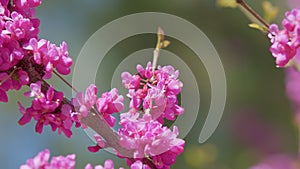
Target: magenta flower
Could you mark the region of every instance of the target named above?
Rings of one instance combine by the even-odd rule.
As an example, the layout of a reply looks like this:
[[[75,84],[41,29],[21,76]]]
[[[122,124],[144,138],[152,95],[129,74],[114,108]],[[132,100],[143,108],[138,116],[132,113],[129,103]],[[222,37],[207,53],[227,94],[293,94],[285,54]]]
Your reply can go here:
[[[97,152],[101,149],[105,147],[105,143],[101,137],[100,135],[96,134],[94,136],[95,141],[96,139],[97,144],[94,146],[89,146],[88,149],[90,152]]]
[[[138,89],[140,85],[140,76],[136,75],[131,75],[131,74],[127,72],[123,72],[121,75],[122,79],[122,83],[125,88],[130,89]]]
[[[34,26],[29,18],[24,18],[23,15],[20,14],[14,11],[11,14],[11,20],[10,20],[5,23],[5,28],[7,29],[1,32],[4,34],[9,34],[13,40],[26,40],[30,37],[36,37],[38,33],[38,32]]]
[[[97,165],[93,168],[91,164],[87,164],[84,169],[114,169],[114,164],[112,160],[109,159],[105,161],[104,166],[100,165]],[[118,169],[125,169],[122,167],[120,168]]]
[[[11,1],[5,0],[0,1],[0,25],[1,29],[0,42],[1,47],[0,52],[0,69],[1,73],[0,82],[0,101],[7,102],[8,100],[6,93],[10,90],[19,90],[24,85],[26,85],[31,82],[35,82],[51,77],[53,69],[55,69],[61,74],[65,75],[70,73],[70,68],[72,64],[72,60],[68,55],[67,44],[64,42],[58,47],[48,41],[43,39],[39,40],[38,35],[39,31],[40,21],[35,16],[35,8],[41,4],[41,0],[15,0]],[[3,78],[5,73],[7,77]]]
[[[50,157],[50,152],[48,149],[44,149],[46,150],[40,152],[32,159],[30,159],[26,161],[26,164],[20,166],[20,169],[74,169],[75,167],[75,154],[67,155],[66,157],[62,156],[52,157],[50,164],[48,161]]]
[[[136,68],[139,74],[142,78],[150,79],[153,75],[152,70],[152,66],[151,62],[148,62],[146,67],[145,69],[142,67],[143,66],[138,64]]]
[[[124,107],[124,103],[123,105],[124,99],[122,95],[118,95],[118,90],[115,88],[113,88],[110,92],[106,92],[102,94],[101,98],[98,99],[96,103],[97,109],[101,114],[106,121],[111,127],[114,126],[115,121],[116,121],[114,117],[110,115],[116,112],[120,112],[123,111]]]
[[[43,39],[39,40],[39,41],[35,38],[31,38],[28,43],[23,46],[24,49],[29,50],[33,52],[33,56],[35,61],[37,64],[41,64],[42,62],[42,52],[43,50],[47,50],[47,41]]]
[[[144,164],[139,160],[135,161],[132,165],[131,163],[131,167],[130,165],[131,169],[151,169],[151,167],[147,166],[149,165]]]
[[[86,90],[85,95],[81,92],[77,93],[76,98],[72,99],[72,104],[76,107],[78,107],[77,110],[81,115],[81,116],[85,117],[87,116],[89,111],[94,105],[96,103],[97,97],[98,88],[93,84],[91,84]]]
[[[270,25],[269,29],[271,33],[267,34],[270,39],[272,44],[270,48],[270,50],[272,54],[276,59],[276,63],[277,67],[284,67],[296,54],[300,44],[300,8],[297,8],[290,11],[286,12],[286,16],[284,20],[282,21],[283,29],[284,30],[279,30],[278,25],[274,24]]]
[[[76,95],[76,98],[72,99],[72,102],[75,107],[82,117],[86,117],[91,108],[96,104],[97,109],[100,114],[110,126],[114,126],[114,124],[116,120],[112,115],[114,113],[123,111],[124,107],[123,100],[124,102],[124,100],[123,96],[119,95],[118,94],[118,90],[114,88],[110,92],[106,92],[102,94],[102,97],[97,99],[97,92],[98,90],[96,86],[92,84],[87,89],[85,95],[81,92]],[[79,119],[81,118],[80,116]]]
[[[183,152],[184,140],[177,138],[179,133],[177,127],[174,127],[172,131],[168,128],[157,121],[152,119],[150,115],[145,114],[142,119],[137,117],[139,116],[131,115],[128,113],[122,114],[120,124],[123,127],[119,129],[120,140],[120,144],[125,148],[130,150],[134,150],[134,159],[142,159],[146,157],[151,157],[155,165],[160,166],[157,168],[161,168],[161,165],[165,167],[172,165],[176,161],[176,157]],[[170,157],[170,161],[165,160],[166,156]]]
[[[184,109],[178,105],[177,95],[180,93],[183,86],[183,83],[178,79],[179,71],[174,69],[172,66],[159,66],[157,70],[153,74],[152,69],[152,65],[149,61],[145,69],[140,65],[137,66],[137,70],[139,73],[140,78],[133,77],[127,72],[122,74],[122,81],[125,88],[129,89],[127,96],[131,99],[129,108],[131,112],[136,112],[140,111],[142,105],[143,110],[149,111],[152,116],[152,118],[156,119],[163,124],[165,119],[170,120],[175,120],[177,116],[183,114]],[[135,85],[139,84],[139,86]]]
[[[20,90],[23,85],[27,85],[29,82],[29,78],[27,72],[23,71],[24,70],[18,70],[20,71],[16,71],[11,74],[10,73],[10,77],[7,73],[0,73],[0,101],[3,102],[8,102],[8,100],[7,91],[12,89],[15,90]]]
[[[72,155],[67,155],[66,157],[62,156],[52,157],[52,159],[49,165],[49,166],[46,167],[46,169],[74,169],[75,167],[75,154],[70,154]]]
[[[48,161],[50,157],[50,151],[48,149],[44,149],[46,150],[40,152],[32,159],[27,160],[26,163],[26,164],[20,166],[20,169],[35,169],[40,168],[42,169],[49,165],[48,162]]]
[[[58,129],[59,134],[63,132],[67,137],[71,137],[72,133],[71,128],[74,121],[72,115],[72,111],[69,105],[62,104],[62,100],[64,99],[64,94],[61,92],[56,92],[51,85],[48,90],[44,93],[41,88],[41,81],[36,83],[32,83],[30,86],[31,91],[25,93],[25,96],[31,97],[35,97],[32,102],[32,106],[26,109],[19,103],[20,111],[23,115],[19,121],[19,125],[24,125],[28,123],[33,118],[37,121],[35,131],[41,134],[43,130],[43,126],[50,125],[53,131],[55,131]]]
[[[35,16],[35,12],[34,8],[40,5],[43,2],[40,0],[14,0],[14,10],[19,12],[20,13],[24,16],[28,17],[29,18],[33,18]]]
[[[44,39],[39,40],[39,41],[35,38],[31,38],[28,43],[23,46],[24,49],[32,52],[32,54],[34,57],[35,62],[38,64],[42,64],[45,68],[45,76],[42,78],[47,78],[45,79],[51,78],[53,69],[56,68],[56,69],[60,74],[65,75],[69,74],[71,70],[70,68],[72,64],[72,59],[69,57],[68,52],[67,44],[63,41],[59,48],[54,44],[52,44],[48,41]]]

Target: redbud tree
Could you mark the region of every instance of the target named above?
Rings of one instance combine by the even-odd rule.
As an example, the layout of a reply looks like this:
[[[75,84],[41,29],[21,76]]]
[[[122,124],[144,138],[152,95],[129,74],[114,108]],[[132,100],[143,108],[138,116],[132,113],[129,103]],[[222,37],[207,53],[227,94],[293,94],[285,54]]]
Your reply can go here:
[[[179,102],[180,94],[184,84],[179,78],[180,70],[176,70],[172,65],[162,66],[158,65],[160,50],[167,47],[170,43],[165,37],[162,28],[158,28],[157,35],[157,41],[153,55],[153,60],[148,62],[146,67],[136,64],[136,72],[124,72],[120,74],[123,86],[127,91],[127,95],[123,96],[119,94],[119,89],[114,88],[102,93],[98,93],[99,87],[94,84],[90,84],[85,91],[77,91],[63,76],[70,74],[73,60],[69,55],[67,42],[62,42],[58,45],[39,37],[40,21],[35,14],[35,8],[42,4],[41,0],[0,0],[0,24],[1,28],[0,45],[0,102],[9,102],[8,92],[12,90],[19,91],[22,87],[27,89],[23,96],[31,100],[31,105],[27,106],[20,102],[17,103],[21,114],[18,124],[22,126],[35,121],[35,132],[42,133],[45,127],[49,127],[52,131],[70,138],[75,130],[90,128],[95,131],[94,140],[96,144],[87,147],[91,153],[102,151],[106,148],[112,148],[117,157],[125,160],[128,167],[134,169],[169,168],[176,162],[176,158],[184,151],[185,141],[178,137],[179,129],[175,126],[171,128],[165,123],[174,121],[184,113],[184,109]],[[244,9],[250,15],[257,20],[249,26],[263,32],[266,37],[270,39],[270,51],[274,58],[276,67],[285,69],[287,94],[295,112],[295,119],[300,127],[300,102],[298,94],[299,90],[300,68],[300,8],[295,8],[287,12],[281,25],[270,24],[258,14],[243,0],[227,1],[230,6],[238,6]],[[76,165],[76,154],[51,157],[49,149],[44,149],[34,157],[29,159],[20,166],[21,169],[73,169]],[[296,160],[285,157],[271,157],[250,169],[270,168],[275,169],[295,169],[300,166],[294,164]],[[72,89],[76,94],[75,98],[68,98],[64,92],[57,89],[47,81],[56,76]],[[114,169],[114,161],[107,159],[104,164],[93,166],[87,163],[84,169]],[[131,101],[128,105],[124,104],[125,97]],[[117,124],[121,126],[117,131],[113,129]],[[116,120],[116,115],[121,118]]]

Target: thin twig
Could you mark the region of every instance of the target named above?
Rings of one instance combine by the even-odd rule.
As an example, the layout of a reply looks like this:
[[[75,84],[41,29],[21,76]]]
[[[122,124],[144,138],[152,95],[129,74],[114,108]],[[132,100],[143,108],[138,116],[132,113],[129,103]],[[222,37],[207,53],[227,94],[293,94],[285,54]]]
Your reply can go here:
[[[255,11],[245,2],[243,1],[245,0],[237,0],[235,1],[243,7],[249,12],[265,26],[266,26],[268,29],[270,25]]]
[[[77,93],[78,93],[78,89],[77,91],[75,87],[74,87],[66,80],[60,75],[55,71],[52,72],[57,76],[67,85],[74,91]]]

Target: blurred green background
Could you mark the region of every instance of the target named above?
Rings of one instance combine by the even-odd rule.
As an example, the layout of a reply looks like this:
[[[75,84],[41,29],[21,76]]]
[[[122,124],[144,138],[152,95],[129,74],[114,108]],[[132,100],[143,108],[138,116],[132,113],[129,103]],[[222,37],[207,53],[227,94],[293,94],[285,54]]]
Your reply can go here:
[[[68,42],[70,55],[75,61],[83,45],[92,34],[107,23],[125,15],[141,12],[162,12],[172,14],[187,20],[195,25],[204,32],[214,45],[220,56],[226,73],[228,91],[226,108],[220,124],[213,136],[204,144],[198,144],[199,134],[204,123],[210,102],[210,86],[207,72],[200,61],[189,60],[185,61],[189,66],[199,68],[194,71],[198,84],[201,96],[201,104],[197,121],[193,128],[186,138],[186,148],[184,153],[178,157],[178,162],[171,168],[220,169],[244,169],[256,163],[262,158],[269,154],[280,153],[288,153],[293,155],[297,154],[297,134],[289,102],[285,95],[284,76],[283,70],[275,68],[274,60],[268,50],[269,46],[269,41],[264,34],[247,26],[249,22],[239,9],[217,8],[215,0],[191,0],[139,1],[135,0],[129,1],[116,0],[112,1],[94,0],[83,1],[75,0],[52,0],[46,1],[37,9],[37,17],[41,19],[40,38],[47,38],[58,45],[62,41]],[[112,155],[104,151],[94,154],[87,152],[87,146],[94,144],[81,129],[74,129],[74,136],[69,140],[65,136],[50,132],[50,127],[46,127],[41,135],[34,132],[35,121],[25,126],[20,126],[16,123],[21,116],[18,110],[17,104],[18,100],[28,106],[29,100],[21,95],[29,89],[25,86],[21,92],[9,92],[10,103],[6,104],[1,103],[0,124],[0,160],[1,168],[11,169],[16,168],[45,148],[49,148],[52,156],[75,153],[77,162],[76,168],[83,168],[87,163],[102,164],[108,158],[114,159],[117,167],[124,166],[124,160],[116,158]],[[129,54],[140,49],[154,47],[157,35],[151,34],[133,36],[124,40],[111,49],[104,60],[104,65],[100,66],[97,77],[103,80],[97,84],[101,87],[100,91],[108,90],[112,72],[107,65],[118,64]],[[166,49],[175,53],[182,58],[188,58],[194,54],[190,49],[175,39],[170,38],[172,45]],[[59,90],[63,90],[70,98],[72,91],[55,78],[49,81]],[[284,1],[274,0],[270,1],[281,8],[277,23],[283,18],[284,11],[288,9]],[[261,1],[248,1],[252,7],[262,14]],[[71,75],[65,78],[71,80]]]

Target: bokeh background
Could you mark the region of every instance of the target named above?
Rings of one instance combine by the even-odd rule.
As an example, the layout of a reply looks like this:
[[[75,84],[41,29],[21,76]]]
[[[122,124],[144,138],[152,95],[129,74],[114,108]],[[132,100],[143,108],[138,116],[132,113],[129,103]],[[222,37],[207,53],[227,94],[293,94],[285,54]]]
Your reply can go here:
[[[228,91],[227,102],[223,117],[216,131],[210,139],[202,144],[198,143],[198,137],[206,117],[210,102],[210,87],[208,75],[200,60],[186,60],[187,65],[198,68],[194,71],[198,84],[201,96],[200,110],[196,123],[186,138],[186,148],[184,153],[178,157],[178,162],[171,168],[220,169],[243,169],[255,164],[268,155],[285,153],[296,156],[297,152],[297,132],[290,104],[285,94],[284,73],[282,69],[275,68],[274,60],[268,50],[270,43],[264,34],[247,26],[249,22],[239,9],[217,8],[215,0],[188,0],[142,1],[134,0],[130,1],[118,0],[111,1],[97,0],[82,1],[76,0],[52,0],[46,1],[37,9],[37,16],[41,21],[41,28],[40,37],[48,39],[58,44],[62,41],[68,42],[70,55],[75,61],[83,45],[93,33],[107,23],[125,15],[141,12],[162,12],[172,14],[185,19],[197,26],[205,33],[214,45],[220,56],[226,73]],[[30,100],[21,94],[29,89],[25,86],[21,92],[9,92],[10,102],[6,104],[0,103],[0,168],[11,169],[17,168],[27,160],[46,148],[50,149],[52,156],[75,153],[77,161],[76,168],[81,169],[88,163],[101,164],[108,158],[114,159],[117,167],[124,166],[124,161],[104,151],[93,154],[88,152],[87,146],[94,144],[81,129],[74,130],[73,138],[68,139],[63,135],[51,132],[49,127],[44,128],[44,132],[40,135],[34,132],[34,121],[24,126],[20,126],[16,123],[21,116],[18,110],[17,104],[18,100],[28,106]],[[109,90],[111,75],[114,70],[107,66],[119,63],[128,55],[138,50],[154,47],[157,35],[151,34],[132,36],[124,40],[111,49],[104,60],[104,64],[99,66],[99,72],[97,76],[102,81],[96,83],[100,86],[100,91]],[[185,59],[195,54],[188,48],[175,39],[170,38],[172,45],[166,49]],[[280,8],[277,23],[283,18],[284,11],[288,9],[286,1],[272,0],[271,2]],[[50,82],[59,90],[63,90],[70,98],[73,92],[57,79],[53,78]],[[261,0],[248,2],[258,13],[262,13]],[[71,81],[71,75],[65,78]],[[102,39],[104,44],[106,39]]]

